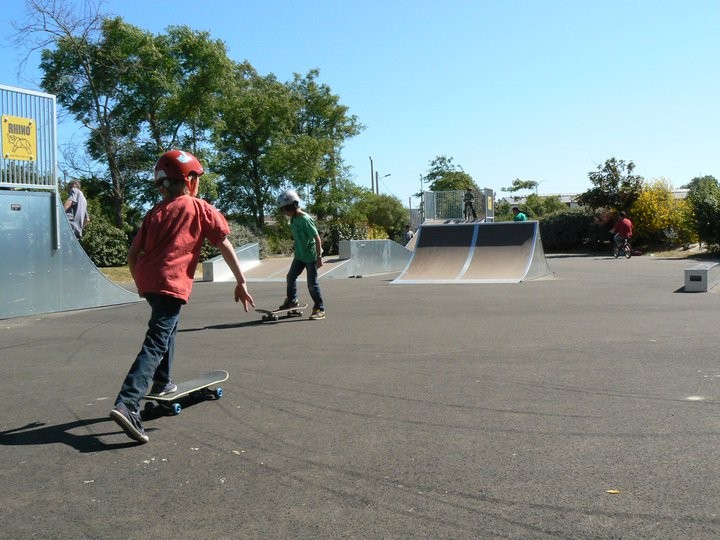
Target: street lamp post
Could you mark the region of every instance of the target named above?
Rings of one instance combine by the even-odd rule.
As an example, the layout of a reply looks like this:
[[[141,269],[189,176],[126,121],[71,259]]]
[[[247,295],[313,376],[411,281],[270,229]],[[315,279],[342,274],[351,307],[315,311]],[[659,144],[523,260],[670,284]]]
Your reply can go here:
[[[379,179],[381,178],[378,171],[375,171],[375,193],[379,195]],[[381,177],[384,178],[391,176],[391,173],[390,173],[383,176]]]

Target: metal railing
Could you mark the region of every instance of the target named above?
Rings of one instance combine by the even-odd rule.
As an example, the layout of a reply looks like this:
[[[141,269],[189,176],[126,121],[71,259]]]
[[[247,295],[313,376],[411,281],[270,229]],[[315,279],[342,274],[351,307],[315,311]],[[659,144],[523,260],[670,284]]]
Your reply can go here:
[[[56,123],[56,101],[55,96],[34,91],[0,85],[0,108],[2,136],[0,140],[0,189],[31,189],[53,191],[57,191],[57,176],[56,153],[57,144]]]

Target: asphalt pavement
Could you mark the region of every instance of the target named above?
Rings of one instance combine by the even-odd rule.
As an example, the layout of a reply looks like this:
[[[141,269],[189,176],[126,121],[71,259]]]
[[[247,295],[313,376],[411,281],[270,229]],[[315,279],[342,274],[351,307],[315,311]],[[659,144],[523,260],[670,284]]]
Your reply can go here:
[[[146,421],[149,444],[134,444],[107,415],[142,340],[150,311],[145,303],[0,321],[3,376],[0,380],[0,486],[0,538],[328,538],[720,538],[720,372],[717,324],[719,292],[683,293],[683,272],[693,261],[638,257],[619,261],[603,255],[548,257],[554,277],[520,284],[394,285],[390,275],[322,281],[327,320],[292,319],[261,324],[259,312],[246,314],[232,299],[233,284],[197,282],[190,303],[182,309],[174,378],[180,381],[217,368],[229,371],[222,399],[189,404],[179,416],[164,416]],[[283,283],[251,283],[250,291],[259,307],[277,307],[285,296]],[[301,282],[302,302],[310,300]]]

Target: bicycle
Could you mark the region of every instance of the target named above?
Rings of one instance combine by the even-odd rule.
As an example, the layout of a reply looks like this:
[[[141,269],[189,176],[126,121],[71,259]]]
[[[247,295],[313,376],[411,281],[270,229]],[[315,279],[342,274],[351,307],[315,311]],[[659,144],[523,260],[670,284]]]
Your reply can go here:
[[[466,222],[475,221],[477,218],[472,202],[465,202],[464,205],[463,215]]]
[[[625,238],[622,244],[618,244],[618,242],[613,239],[614,244],[613,249],[613,255],[616,259],[623,253],[626,259],[630,259],[632,255],[632,247],[627,238]]]

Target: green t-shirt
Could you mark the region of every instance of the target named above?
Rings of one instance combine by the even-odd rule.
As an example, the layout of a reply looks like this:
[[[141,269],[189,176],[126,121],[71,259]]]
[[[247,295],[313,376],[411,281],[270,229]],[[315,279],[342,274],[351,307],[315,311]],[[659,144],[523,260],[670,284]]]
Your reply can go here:
[[[297,260],[308,263],[315,262],[317,258],[315,238],[318,233],[313,219],[307,214],[302,214],[291,218],[291,229],[294,240],[294,255]]]
[[[513,221],[517,221],[515,222],[522,221],[527,221],[527,218],[525,214],[521,212],[520,212],[513,217]]]

